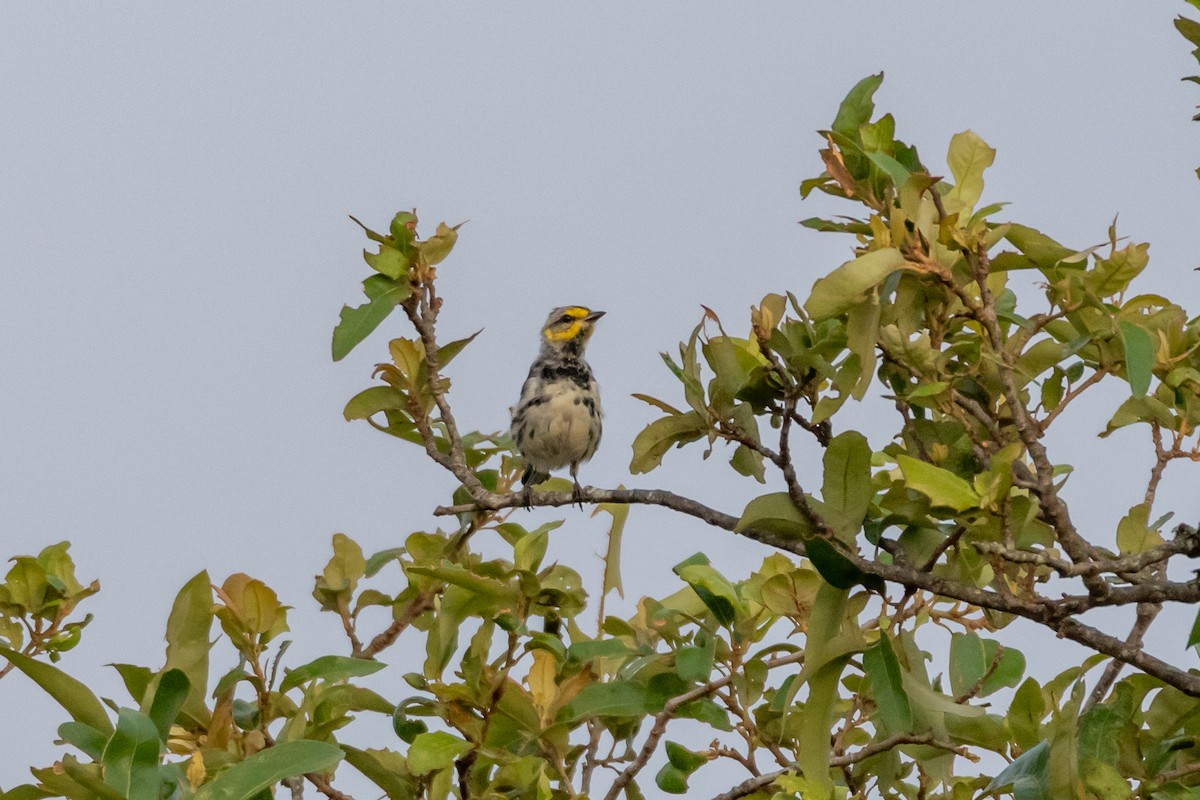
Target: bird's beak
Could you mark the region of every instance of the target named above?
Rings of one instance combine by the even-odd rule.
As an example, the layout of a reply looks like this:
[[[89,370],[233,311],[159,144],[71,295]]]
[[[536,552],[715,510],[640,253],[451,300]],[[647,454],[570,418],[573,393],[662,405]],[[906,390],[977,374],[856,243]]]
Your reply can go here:
[[[594,322],[604,316],[606,312],[604,311],[593,311],[583,318],[589,322]]]

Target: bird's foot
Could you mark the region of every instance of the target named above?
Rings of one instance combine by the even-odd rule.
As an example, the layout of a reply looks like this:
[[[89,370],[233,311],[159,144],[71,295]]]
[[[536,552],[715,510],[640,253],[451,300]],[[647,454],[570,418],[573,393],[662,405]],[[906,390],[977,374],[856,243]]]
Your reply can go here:
[[[526,484],[521,491],[521,503],[526,510],[531,510],[532,506],[532,500],[533,488],[531,484]]]
[[[573,484],[571,495],[573,505],[578,505],[582,511],[584,507],[584,490],[577,480]]]

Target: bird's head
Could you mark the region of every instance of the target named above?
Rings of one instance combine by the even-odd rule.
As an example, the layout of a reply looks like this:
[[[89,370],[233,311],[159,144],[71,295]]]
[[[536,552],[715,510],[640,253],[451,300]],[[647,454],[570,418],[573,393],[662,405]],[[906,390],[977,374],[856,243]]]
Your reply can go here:
[[[585,346],[592,333],[596,321],[604,315],[605,311],[594,311],[582,306],[557,307],[550,314],[541,330],[542,348],[566,354],[582,355]]]

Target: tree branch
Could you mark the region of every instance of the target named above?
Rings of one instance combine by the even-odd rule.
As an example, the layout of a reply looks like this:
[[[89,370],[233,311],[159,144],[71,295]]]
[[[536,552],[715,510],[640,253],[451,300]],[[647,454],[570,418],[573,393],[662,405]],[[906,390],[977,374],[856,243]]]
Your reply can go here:
[[[1054,485],[1053,469],[1040,438],[1041,431],[1022,402],[1014,378],[1014,355],[1005,348],[987,278],[987,255],[967,252],[981,295],[977,302],[947,274],[942,278],[948,280],[972,315],[980,322],[1002,363],[998,371],[1019,436],[1036,469],[1034,484],[1043,516],[1054,529],[1090,594],[1053,600],[1036,594],[1024,597],[981,588],[945,578],[904,563],[883,563],[849,552],[845,556],[864,573],[912,589],[921,589],[936,595],[1020,616],[1051,628],[1059,634],[1132,665],[1192,696],[1200,696],[1200,676],[1181,670],[1091,626],[1070,618],[1097,606],[1169,601],[1200,602],[1200,582],[1184,584],[1165,581],[1113,588],[1099,574],[1111,565],[1137,566],[1144,558],[1155,564],[1176,552],[1200,553],[1195,530],[1182,526],[1176,530],[1190,533],[1131,559],[1104,559],[1078,534]],[[656,505],[700,519],[707,523],[802,557],[806,554],[802,538],[761,530],[738,530],[739,519],[684,496],[661,490],[584,488],[579,495],[547,492],[498,493],[487,490],[466,462],[464,446],[444,391],[438,367],[434,322],[439,301],[434,297],[431,282],[427,279],[422,299],[403,306],[424,343],[431,391],[449,441],[449,453],[438,451],[430,425],[418,426],[427,451],[438,453],[434,460],[458,478],[473,502],[436,508],[438,516],[518,507],[560,507],[578,502]],[[821,532],[826,529],[799,488],[785,452],[778,455],[793,503]]]
[[[409,625],[423,612],[434,607],[435,592],[423,592],[413,599],[399,616],[382,632],[374,637],[367,646],[360,648],[355,643],[353,655],[357,658],[371,659],[380,652],[390,646]]]

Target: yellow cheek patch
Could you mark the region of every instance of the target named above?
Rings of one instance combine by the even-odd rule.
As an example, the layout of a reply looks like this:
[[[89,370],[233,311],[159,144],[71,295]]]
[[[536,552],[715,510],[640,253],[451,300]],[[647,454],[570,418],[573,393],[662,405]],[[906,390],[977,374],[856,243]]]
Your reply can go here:
[[[544,332],[546,339],[552,341],[564,341],[573,339],[578,336],[583,326],[581,322],[576,321],[567,328],[560,331],[556,331],[548,328]],[[569,311],[564,313],[571,313]]]

